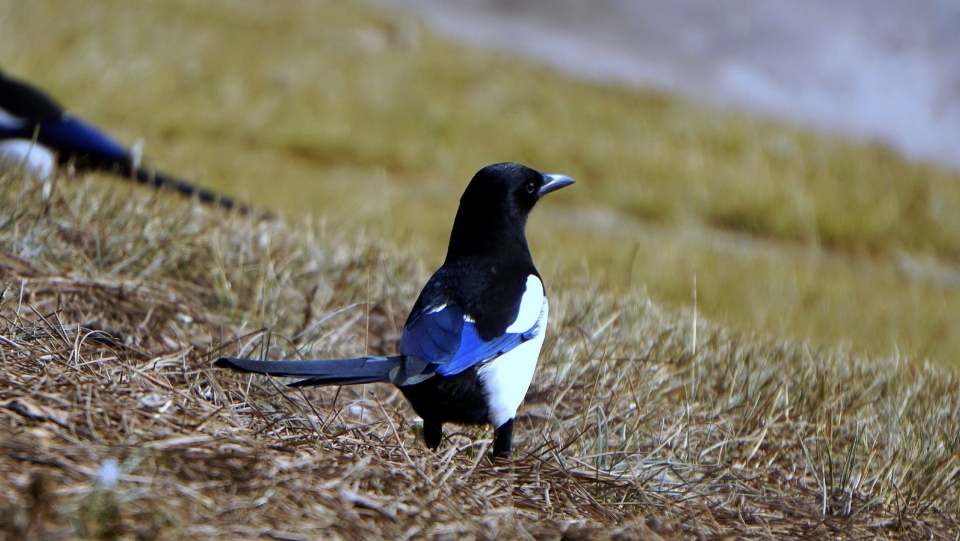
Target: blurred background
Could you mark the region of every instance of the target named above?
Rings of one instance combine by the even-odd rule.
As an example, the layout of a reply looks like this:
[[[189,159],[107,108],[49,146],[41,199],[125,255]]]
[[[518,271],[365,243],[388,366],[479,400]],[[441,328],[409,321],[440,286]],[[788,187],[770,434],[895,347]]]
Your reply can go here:
[[[577,177],[578,184],[543,203],[527,226],[536,261],[552,287],[641,288],[656,302],[690,310],[696,297],[698,313],[738,329],[873,354],[960,364],[960,8],[954,2],[703,1],[391,0],[306,0],[272,3],[237,0],[176,0],[112,1],[33,0],[0,3],[0,69],[45,88],[75,114],[103,127],[128,144],[142,138],[150,164],[294,220],[321,220],[329,227],[376,234],[421,256],[429,269],[440,264],[460,193],[474,172],[486,164],[508,160]]]
[[[734,106],[760,114],[779,117],[833,133],[888,143],[912,158],[927,159],[960,169],[960,4],[952,0],[882,1],[820,0],[734,0],[719,2],[705,0],[379,0],[382,5],[407,9],[423,18],[439,33],[465,43],[524,54],[553,65],[571,76],[656,87],[717,105]]]

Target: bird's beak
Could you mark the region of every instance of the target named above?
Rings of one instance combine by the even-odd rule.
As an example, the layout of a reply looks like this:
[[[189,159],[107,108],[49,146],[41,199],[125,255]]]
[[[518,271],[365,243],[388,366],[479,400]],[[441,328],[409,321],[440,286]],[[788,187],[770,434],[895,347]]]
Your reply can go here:
[[[539,196],[541,197],[548,193],[558,190],[575,183],[574,179],[568,176],[559,174],[543,174],[545,182],[539,191]]]

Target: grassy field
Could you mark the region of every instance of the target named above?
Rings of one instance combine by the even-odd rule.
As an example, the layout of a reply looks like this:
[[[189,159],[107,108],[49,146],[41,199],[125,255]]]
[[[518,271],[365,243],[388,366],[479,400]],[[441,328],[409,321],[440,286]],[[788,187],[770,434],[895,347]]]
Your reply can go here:
[[[510,160],[576,176],[579,185],[543,206],[529,232],[541,267],[560,275],[574,269],[625,295],[638,286],[669,307],[691,306],[695,285],[698,311],[738,329],[809,340],[818,345],[843,344],[852,351],[960,364],[960,175],[905,160],[882,146],[851,143],[735,113],[721,113],[651,91],[573,81],[522,59],[465,49],[433,36],[412,19],[352,2],[300,1],[268,6],[258,2],[154,0],[135,3],[37,0],[0,5],[0,66],[48,89],[77,113],[131,142],[143,137],[153,164],[288,216],[315,215],[331,228],[392,239],[434,266],[441,258],[458,196],[472,173],[487,163]]]
[[[416,440],[416,417],[395,389],[386,385],[295,391],[268,379],[209,368],[212,360],[223,353],[277,358],[332,357],[395,351],[398,330],[429,270],[404,247],[312,221],[259,221],[218,211],[108,177],[58,178],[49,187],[0,171],[0,531],[5,539],[437,539],[613,540],[822,538],[955,539],[960,515],[960,403],[955,370],[736,332],[685,312],[664,309],[636,291],[625,294],[576,271],[554,276],[550,324],[538,372],[517,421],[518,458],[494,467],[484,457],[492,442],[489,430],[448,427],[448,442],[434,454]]]

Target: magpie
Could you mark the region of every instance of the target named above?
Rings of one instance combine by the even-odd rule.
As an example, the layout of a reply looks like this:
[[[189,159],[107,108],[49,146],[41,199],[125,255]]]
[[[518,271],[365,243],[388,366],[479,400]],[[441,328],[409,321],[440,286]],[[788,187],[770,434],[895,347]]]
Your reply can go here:
[[[570,176],[543,173],[517,163],[501,163],[485,167],[475,174],[461,197],[444,262],[424,286],[404,326],[399,345],[399,355],[335,360],[263,361],[221,357],[214,366],[273,376],[292,376],[305,378],[289,385],[293,387],[391,382],[398,387],[423,421],[423,438],[428,447],[435,450],[441,442],[444,422],[472,425],[490,423],[494,428],[493,457],[510,457],[515,415],[532,380],[547,325],[548,305],[541,277],[534,264],[524,232],[529,213],[542,196],[574,183]]]
[[[237,206],[233,201],[164,173],[148,170],[140,166],[140,152],[138,146],[127,148],[96,127],[66,112],[59,104],[43,91],[25,82],[10,77],[0,70],[0,159],[22,164],[37,177],[43,180],[49,177],[57,166],[69,163],[80,169],[98,169],[111,171],[159,187],[167,187],[187,196],[195,195],[203,202],[230,208]],[[249,210],[244,206],[239,205],[241,211]]]

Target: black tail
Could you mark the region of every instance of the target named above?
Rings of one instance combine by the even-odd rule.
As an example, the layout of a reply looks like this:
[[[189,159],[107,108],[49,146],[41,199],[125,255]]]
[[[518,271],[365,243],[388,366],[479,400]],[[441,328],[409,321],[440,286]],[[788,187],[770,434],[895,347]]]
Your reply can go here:
[[[141,167],[134,169],[132,160],[129,156],[119,160],[112,156],[106,156],[89,154],[82,156],[69,156],[67,161],[72,163],[80,169],[97,169],[106,170],[129,178],[133,178],[139,182],[160,188],[171,189],[187,197],[197,196],[200,202],[224,208],[230,210],[235,209],[244,214],[253,214],[254,212],[250,205],[236,202],[229,198],[181,179],[162,172]],[[260,215],[266,219],[273,218],[269,213],[264,212]],[[61,155],[61,161],[65,160]]]
[[[183,195],[190,197],[196,195],[199,200],[204,203],[222,207],[226,209],[235,209],[244,214],[249,214],[252,210],[249,205],[236,202],[229,198],[164,173],[138,168],[135,177],[139,182],[152,185],[159,188],[172,189]],[[133,176],[130,172],[130,166],[126,164],[124,173],[128,176]]]
[[[392,381],[395,370],[402,367],[403,356],[391,356],[389,357],[366,357],[351,359],[295,361],[264,361],[230,358],[222,358],[215,362],[214,366],[246,372],[277,376],[302,377],[307,378],[288,385],[292,387],[336,385],[345,385]]]

